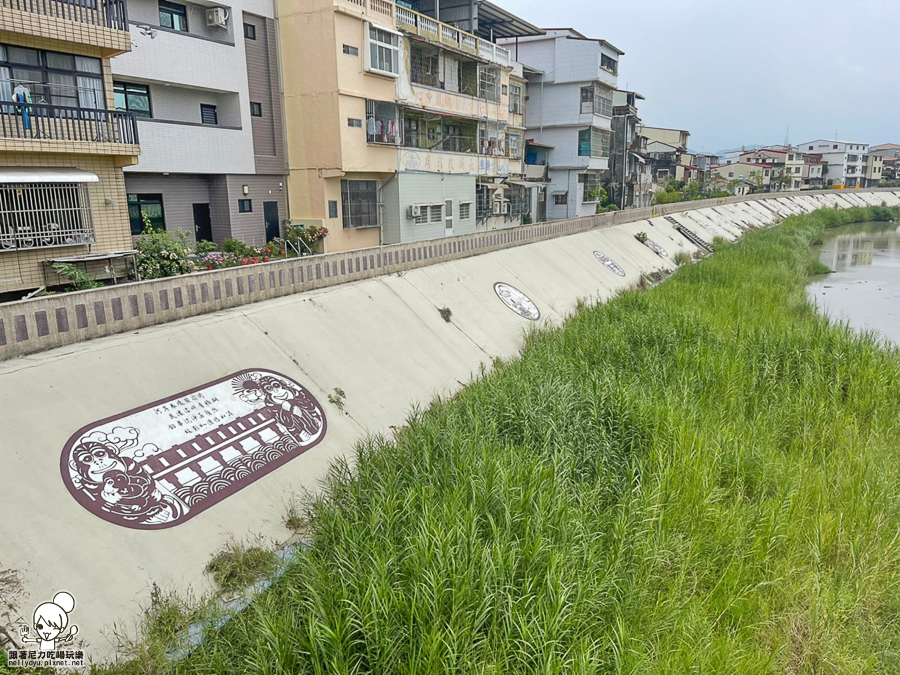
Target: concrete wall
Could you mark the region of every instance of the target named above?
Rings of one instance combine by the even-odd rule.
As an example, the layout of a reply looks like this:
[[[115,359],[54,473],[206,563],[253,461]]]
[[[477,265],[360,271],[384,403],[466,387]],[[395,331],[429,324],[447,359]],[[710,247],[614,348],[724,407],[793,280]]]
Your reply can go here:
[[[417,242],[261,264],[44,297],[0,305],[0,360],[139,328],[305,291],[416,268],[585,231],[621,225],[627,230],[646,230],[646,219],[685,211],[704,210],[720,221],[735,217],[747,224],[746,210],[737,210],[736,202],[761,201],[781,217],[814,209],[816,204],[841,207],[886,203],[900,206],[900,193],[885,189],[859,193],[809,192],[792,199],[806,200],[802,210],[772,193],[706,200],[609,213],[588,217],[457,236],[425,242]],[[211,194],[220,188],[213,182]]]

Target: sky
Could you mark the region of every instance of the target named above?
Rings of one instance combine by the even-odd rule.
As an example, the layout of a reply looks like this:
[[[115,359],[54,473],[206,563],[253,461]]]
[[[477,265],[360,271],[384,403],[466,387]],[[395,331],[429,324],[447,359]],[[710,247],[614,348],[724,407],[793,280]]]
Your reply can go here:
[[[900,44],[895,35],[900,22],[900,0],[600,0],[493,0],[497,4],[541,27],[572,27],[589,37],[605,39],[626,53],[620,60],[618,85],[645,95],[638,111],[645,125],[685,129],[691,132],[690,149],[709,153],[748,145],[783,144],[786,136],[795,145],[812,139],[830,138],[874,144],[900,141]]]

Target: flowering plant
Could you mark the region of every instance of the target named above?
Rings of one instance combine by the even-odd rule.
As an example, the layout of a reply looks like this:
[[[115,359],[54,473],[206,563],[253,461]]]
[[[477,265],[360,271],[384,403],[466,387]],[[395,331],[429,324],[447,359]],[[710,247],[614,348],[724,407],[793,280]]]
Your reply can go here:
[[[152,230],[140,236],[135,245],[137,252],[137,268],[142,279],[151,279],[174,276],[194,271],[194,266],[188,257],[192,250],[188,247],[186,233],[182,231],[176,235],[164,230]]]

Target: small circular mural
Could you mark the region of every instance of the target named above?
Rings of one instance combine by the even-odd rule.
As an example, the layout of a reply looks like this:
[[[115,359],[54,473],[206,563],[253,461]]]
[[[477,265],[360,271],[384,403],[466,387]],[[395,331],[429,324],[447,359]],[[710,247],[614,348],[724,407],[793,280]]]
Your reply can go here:
[[[619,264],[607,256],[598,251],[594,251],[593,254],[596,259],[609,270],[620,276],[625,276],[625,271]]]
[[[668,254],[666,250],[658,244],[652,240],[648,238],[644,243],[649,248],[662,257],[668,257]]]
[[[537,321],[541,315],[539,310],[535,304],[530,298],[513,286],[499,282],[494,284],[494,288],[495,292],[501,301],[510,309],[522,317],[529,320]]]

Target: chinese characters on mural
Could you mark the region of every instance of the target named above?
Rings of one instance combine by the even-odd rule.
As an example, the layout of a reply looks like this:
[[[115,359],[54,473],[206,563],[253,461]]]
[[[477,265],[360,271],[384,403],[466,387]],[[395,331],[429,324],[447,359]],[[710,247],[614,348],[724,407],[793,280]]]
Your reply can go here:
[[[538,320],[541,315],[539,310],[533,301],[520,291],[514,287],[507,284],[498,282],[494,284],[494,290],[501,301],[510,309],[524,318],[534,321]]]
[[[608,269],[618,275],[624,277],[625,273],[624,269],[616,262],[607,256],[595,250],[593,253],[596,259]]]
[[[61,460],[62,478],[75,499],[98,516],[116,524],[139,529],[160,529],[181,523],[251,483],[320,442],[327,431],[324,410],[308,390],[284,375],[265,370],[247,370],[84,428],[67,441]]]

